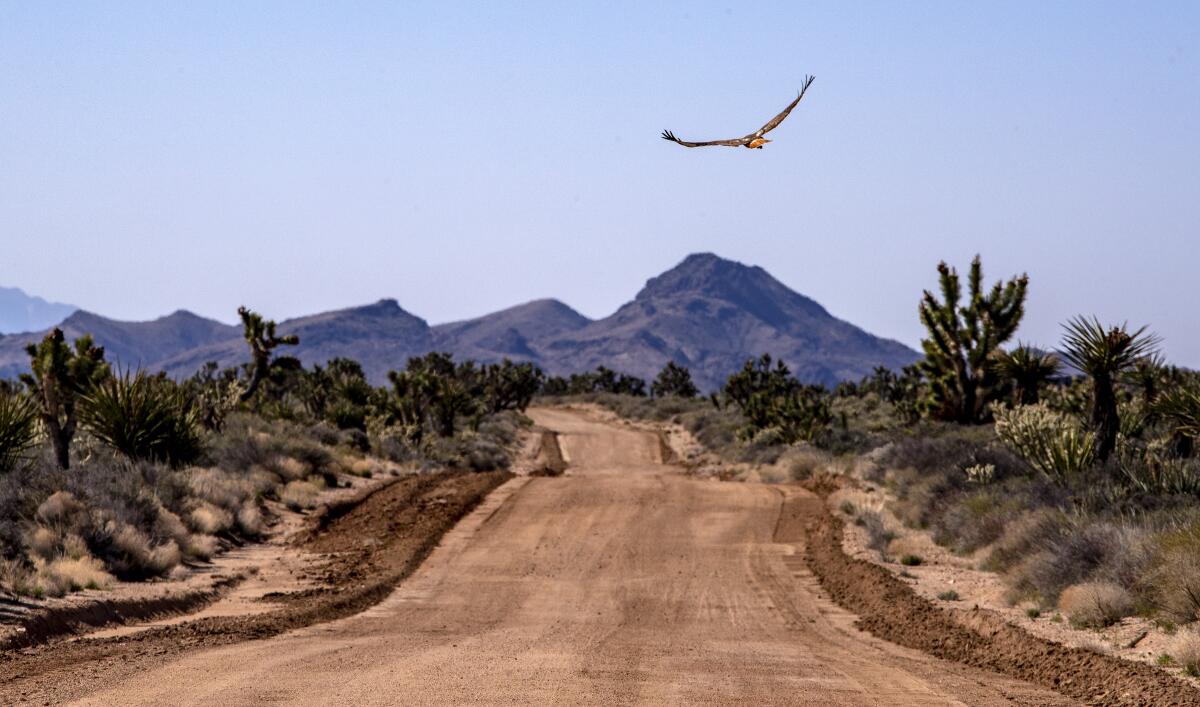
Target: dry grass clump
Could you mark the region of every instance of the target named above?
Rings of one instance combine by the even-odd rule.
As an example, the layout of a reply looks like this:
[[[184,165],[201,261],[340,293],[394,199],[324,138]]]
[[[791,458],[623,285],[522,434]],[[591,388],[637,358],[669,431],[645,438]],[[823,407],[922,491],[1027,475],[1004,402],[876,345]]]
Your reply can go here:
[[[279,498],[290,510],[297,511],[315,508],[321,487],[311,481],[298,480],[289,482],[279,493]]]
[[[83,589],[104,589],[110,587],[115,578],[105,570],[102,562],[87,554],[76,557],[62,556],[49,561],[39,557],[33,558],[34,572],[35,594],[43,594],[51,596],[61,596],[70,591],[77,591]]]
[[[231,528],[233,524],[233,517],[231,513],[206,501],[201,501],[188,515],[188,523],[194,531],[206,535],[214,535],[225,531]]]
[[[1177,664],[1181,666],[1186,674],[1193,677],[1200,677],[1200,630],[1194,628],[1177,633],[1170,655]]]
[[[1062,592],[1058,604],[1059,608],[1067,617],[1072,626],[1079,628],[1102,628],[1113,624],[1123,618],[1132,614],[1134,610],[1134,598],[1125,588],[1110,582],[1083,582],[1069,587]]]

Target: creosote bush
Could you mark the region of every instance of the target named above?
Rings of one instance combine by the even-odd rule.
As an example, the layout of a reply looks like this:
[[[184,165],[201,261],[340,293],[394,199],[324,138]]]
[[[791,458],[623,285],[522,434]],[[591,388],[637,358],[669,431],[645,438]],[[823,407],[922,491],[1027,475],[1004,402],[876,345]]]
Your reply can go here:
[[[1058,607],[1067,617],[1072,626],[1079,628],[1102,628],[1108,626],[1133,613],[1134,609],[1134,597],[1124,588],[1111,582],[1098,581],[1081,583],[1067,588],[1062,593],[1058,602]]]

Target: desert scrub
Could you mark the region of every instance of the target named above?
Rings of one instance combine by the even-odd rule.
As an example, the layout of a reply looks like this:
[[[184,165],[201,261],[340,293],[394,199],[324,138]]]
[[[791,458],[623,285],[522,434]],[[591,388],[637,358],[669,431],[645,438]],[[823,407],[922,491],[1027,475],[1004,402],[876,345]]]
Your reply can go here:
[[[1200,520],[1196,520],[1178,529],[1166,532],[1156,538],[1157,545],[1146,583],[1151,600],[1168,619],[1179,624],[1200,621]]]
[[[938,600],[949,601],[956,601],[960,600],[960,596],[957,591],[953,590],[949,590],[941,592],[937,595]]]
[[[1185,674],[1194,677],[1200,677],[1200,630],[1194,628],[1179,632],[1173,644],[1170,656],[1174,663],[1182,667]]]
[[[287,483],[279,493],[279,499],[285,506],[294,511],[308,510],[316,506],[321,487],[314,482],[297,480]]]
[[[912,554],[905,554],[900,559],[900,564],[906,566],[918,566],[923,564],[923,559],[919,556]]]
[[[1073,627],[1094,629],[1106,627],[1133,613],[1134,609],[1134,599],[1126,589],[1110,582],[1086,582],[1069,587],[1063,591],[1058,602],[1059,610],[1065,614]]]

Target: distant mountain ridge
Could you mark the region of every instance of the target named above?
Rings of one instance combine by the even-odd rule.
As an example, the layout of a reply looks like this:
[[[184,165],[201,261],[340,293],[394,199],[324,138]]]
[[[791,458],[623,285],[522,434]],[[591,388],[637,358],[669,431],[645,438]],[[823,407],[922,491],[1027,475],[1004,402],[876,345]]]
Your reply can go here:
[[[602,365],[651,380],[668,360],[689,366],[700,389],[714,390],[748,358],[767,353],[786,362],[801,380],[831,385],[841,380],[862,378],[879,365],[897,369],[918,359],[920,354],[896,341],[876,337],[832,315],[817,302],[788,288],[764,270],[705,253],[688,256],[677,266],[649,280],[636,297],[609,316],[593,321],[558,300],[540,299],[472,319],[431,326],[392,300],[281,321],[279,332],[299,335],[300,345],[285,350],[310,366],[339,356],[359,359],[372,382],[384,383],[387,371],[402,368],[409,357],[437,350],[488,363],[505,358],[532,361],[551,374],[582,372]],[[61,324],[70,338],[91,332],[113,359],[186,378],[209,360],[229,367],[249,360],[240,329],[181,311],[150,322],[120,322],[82,311],[70,316]],[[10,377],[27,368],[23,345],[43,335],[39,333],[0,337],[0,376]]]
[[[29,295],[19,288],[0,287],[0,334],[34,331],[49,327],[69,316],[79,308],[71,305],[48,301],[40,297]]]

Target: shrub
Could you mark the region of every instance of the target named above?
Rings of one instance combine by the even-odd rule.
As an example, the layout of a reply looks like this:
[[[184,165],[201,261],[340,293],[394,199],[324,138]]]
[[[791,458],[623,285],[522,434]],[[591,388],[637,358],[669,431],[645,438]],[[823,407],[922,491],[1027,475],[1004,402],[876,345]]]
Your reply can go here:
[[[1181,666],[1185,674],[1194,677],[1200,677],[1200,630],[1192,629],[1185,631],[1181,631],[1176,638],[1172,647],[1171,656],[1174,662]]]
[[[882,560],[887,558],[887,551],[890,544],[896,537],[894,533],[886,528],[879,513],[872,510],[863,510],[858,517],[858,522],[868,534],[868,547],[878,552]]]
[[[297,511],[315,508],[320,491],[320,487],[311,481],[291,481],[279,492],[279,498],[290,510]]]
[[[1058,604],[1061,611],[1066,614],[1071,625],[1077,628],[1102,628],[1108,626],[1133,613],[1134,605],[1133,597],[1122,587],[1110,582],[1087,582],[1069,587],[1062,592]]]
[[[1014,597],[1035,599],[1053,604],[1067,587],[1089,581],[1101,581],[1129,587],[1143,573],[1151,558],[1145,540],[1147,531],[1106,521],[1070,520],[1064,518],[1057,522],[1037,522],[1025,527],[1031,533],[1020,543],[1028,553],[1011,566],[1006,576]]]
[[[1083,431],[1077,423],[1067,416],[1052,410],[1044,404],[1019,406],[1009,409],[994,405],[995,431],[998,437],[1033,468],[1053,480],[1061,482],[1091,466],[1094,458],[1094,440],[1091,433]]]
[[[913,554],[905,554],[900,559],[900,564],[907,566],[920,566],[923,562],[922,558]]]
[[[956,601],[960,600],[960,595],[954,590],[949,590],[939,593],[937,596],[938,599],[946,601]]]
[[[188,463],[198,457],[201,451],[201,441],[199,420],[189,398],[180,387],[165,377],[148,375],[139,370],[135,375],[111,376],[93,387],[83,399],[80,414],[81,423],[98,439],[128,458],[164,461],[176,464]]]
[[[1179,624],[1200,621],[1200,533],[1200,522],[1194,522],[1190,526],[1162,535],[1159,539],[1152,570],[1146,580],[1152,602],[1171,619]]]
[[[1039,608],[1035,607],[1031,607],[1026,609],[1025,613],[1028,618],[1033,619],[1039,618],[1041,616],[1041,612]]]

